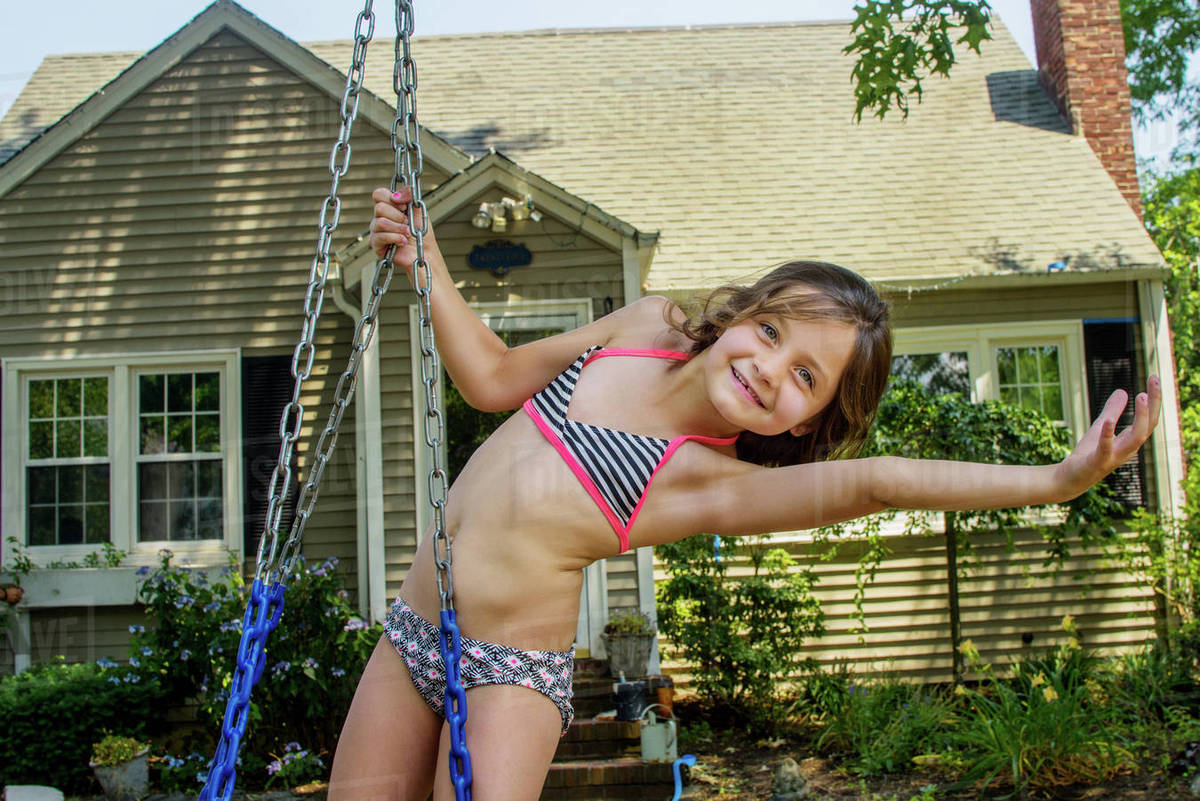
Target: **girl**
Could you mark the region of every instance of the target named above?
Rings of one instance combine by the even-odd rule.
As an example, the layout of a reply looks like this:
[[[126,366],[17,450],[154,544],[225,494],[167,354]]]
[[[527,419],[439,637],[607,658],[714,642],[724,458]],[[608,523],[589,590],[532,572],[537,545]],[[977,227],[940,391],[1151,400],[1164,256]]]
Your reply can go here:
[[[469,716],[467,731],[478,801],[537,799],[559,738],[571,720],[570,680],[583,567],[598,559],[704,532],[731,535],[812,528],[890,508],[946,510],[1058,503],[1076,496],[1130,458],[1149,436],[1159,412],[1159,380],[1137,397],[1134,423],[1117,437],[1114,426],[1127,398],[1117,391],[1071,455],[1058,465],[1012,466],[883,458],[847,460],[862,443],[887,380],[892,347],[885,306],[862,277],[834,265],[806,262],[786,264],[750,287],[726,289],[694,320],[662,297],[645,297],[583,328],[510,349],[474,314],[457,291],[430,231],[424,242],[433,280],[432,311],[442,363],[467,402],[486,411],[521,407],[476,451],[449,491],[445,529],[453,541],[455,604],[462,633]],[[439,611],[431,537],[424,537],[353,700],[332,768],[330,801],[376,798],[403,801],[452,798],[447,765],[449,737],[440,714],[444,679],[434,623]],[[395,245],[395,263],[410,266],[416,254],[408,235],[408,191],[375,190],[371,240],[377,255]]]

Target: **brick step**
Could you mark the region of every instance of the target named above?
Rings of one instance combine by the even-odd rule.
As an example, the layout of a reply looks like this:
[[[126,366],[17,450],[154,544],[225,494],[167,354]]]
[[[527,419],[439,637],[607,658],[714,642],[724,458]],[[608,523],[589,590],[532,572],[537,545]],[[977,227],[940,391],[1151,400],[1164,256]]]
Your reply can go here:
[[[611,799],[623,799],[627,801],[669,801],[674,791],[672,764],[665,762],[645,762],[638,758],[617,758],[557,763],[551,765],[539,801],[596,801]]]
[[[573,683],[574,694],[573,703],[577,719],[589,719],[602,712],[615,709],[612,687],[614,681],[611,677],[593,676],[577,676]]]
[[[636,721],[592,720],[576,720],[572,724],[569,730],[561,739],[555,755],[555,763],[571,760],[640,756],[640,723]]]

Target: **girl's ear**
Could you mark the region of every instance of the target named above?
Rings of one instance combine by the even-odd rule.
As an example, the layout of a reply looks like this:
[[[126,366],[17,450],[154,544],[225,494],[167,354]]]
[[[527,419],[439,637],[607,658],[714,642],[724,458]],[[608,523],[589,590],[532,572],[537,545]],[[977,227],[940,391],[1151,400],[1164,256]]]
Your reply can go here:
[[[790,431],[793,436],[799,438],[811,433],[816,427],[814,422],[808,421],[794,426]]]

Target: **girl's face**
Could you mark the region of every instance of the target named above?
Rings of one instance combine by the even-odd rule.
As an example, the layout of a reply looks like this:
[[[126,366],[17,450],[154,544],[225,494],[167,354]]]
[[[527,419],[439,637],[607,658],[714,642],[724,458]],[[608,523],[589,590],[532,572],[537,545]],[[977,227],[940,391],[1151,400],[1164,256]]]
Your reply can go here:
[[[800,437],[812,430],[820,414],[836,396],[841,378],[853,354],[857,332],[852,324],[827,319],[797,320],[770,314],[759,314],[725,330],[707,351],[706,378],[710,399],[721,416],[740,429],[767,436],[790,432]]]

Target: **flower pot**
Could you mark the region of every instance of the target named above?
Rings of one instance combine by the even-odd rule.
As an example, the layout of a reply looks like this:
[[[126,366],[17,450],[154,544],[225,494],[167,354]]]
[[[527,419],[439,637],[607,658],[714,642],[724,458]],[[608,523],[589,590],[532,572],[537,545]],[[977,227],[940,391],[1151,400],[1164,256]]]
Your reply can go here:
[[[610,672],[615,677],[624,674],[628,679],[644,676],[648,673],[649,658],[655,634],[651,633],[635,634],[610,634],[606,633],[601,635],[606,647]]]
[[[3,589],[3,600],[10,604],[14,605],[18,603],[23,596],[24,591],[22,587],[13,585]]]
[[[149,787],[148,764],[148,748],[127,762],[115,765],[104,765],[90,764],[106,798],[110,801],[136,801],[147,795]]]

